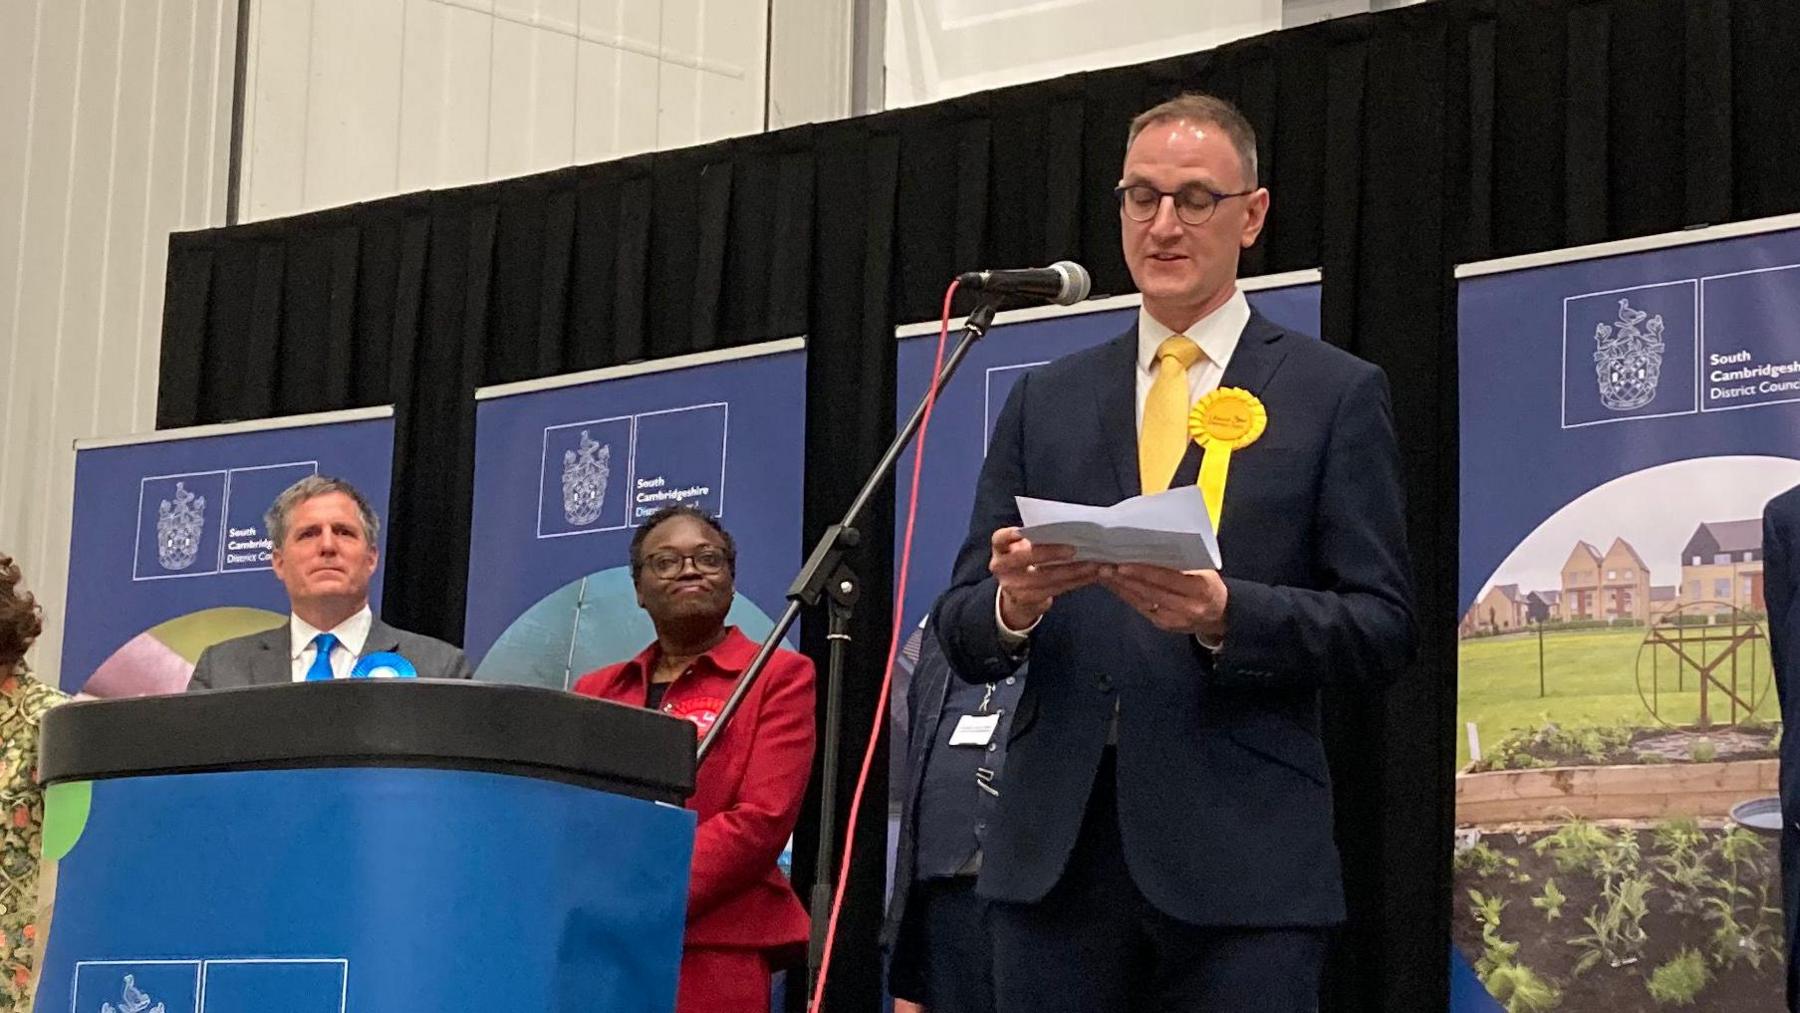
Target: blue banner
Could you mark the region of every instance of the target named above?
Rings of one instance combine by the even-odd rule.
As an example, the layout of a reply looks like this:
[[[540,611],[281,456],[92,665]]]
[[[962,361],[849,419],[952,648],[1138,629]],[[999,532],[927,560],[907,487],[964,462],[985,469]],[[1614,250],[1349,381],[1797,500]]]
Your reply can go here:
[[[457,770],[359,768],[259,771],[120,778],[55,786],[49,795],[52,858],[58,857],[55,901],[37,1008],[92,1013],[241,1013],[416,1013],[428,1010],[519,1010],[666,1013],[674,1006],[694,816],[679,808],[535,778]]]
[[[1625,495],[1619,505],[1665,517],[1631,543],[1638,552],[1650,551],[1655,580],[1676,583],[1680,547],[1699,522],[1757,518],[1769,496],[1800,481],[1794,460],[1800,446],[1800,328],[1800,233],[1785,230],[1468,278],[1461,285],[1459,313],[1462,517],[1460,598],[1469,608],[1496,575],[1548,587],[1569,550],[1501,573],[1502,565],[1548,520],[1584,495],[1609,483],[1682,462],[1696,462],[1658,475],[1689,474],[1694,482],[1649,478],[1643,491],[1704,500],[1668,514],[1666,504]],[[1514,465],[1529,468],[1533,481],[1519,483]]]
[[[1706,1008],[1780,1008],[1783,958],[1774,843],[1737,820],[1740,804],[1776,793],[1776,706],[1766,641],[1760,516],[1766,501],[1800,479],[1800,235],[1793,221],[1753,223],[1464,268],[1459,272],[1460,522],[1456,940],[1495,996],[1556,995],[1565,1009],[1652,1010],[1674,1002]]]
[[[737,596],[729,619],[755,640],[767,634],[800,561],[806,364],[800,338],[720,355],[705,355],[481,392],[477,413],[476,470],[465,644],[479,679],[566,688],[584,672],[633,656],[655,638],[654,628],[637,604],[628,568],[630,539],[637,525],[662,507],[682,502],[718,515],[738,544]]]
[[[303,476],[322,474],[345,479],[362,491],[380,516],[385,518],[391,477],[393,433],[391,409],[379,408],[233,426],[212,427],[78,443],[61,688],[109,697],[182,691],[202,650],[221,640],[278,626],[289,613],[286,590],[270,570],[271,547],[262,517],[280,492]],[[379,569],[370,587],[377,613],[382,573]]]

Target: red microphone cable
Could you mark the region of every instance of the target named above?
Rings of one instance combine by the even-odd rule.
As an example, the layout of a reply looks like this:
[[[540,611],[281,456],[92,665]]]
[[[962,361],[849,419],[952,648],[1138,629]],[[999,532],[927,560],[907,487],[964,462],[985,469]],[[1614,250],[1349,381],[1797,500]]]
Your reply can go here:
[[[860,771],[852,795],[845,842],[825,938],[819,975],[808,1005],[809,1013],[820,1013],[834,949],[835,936],[852,861],[855,829],[880,734],[885,724],[893,674],[900,643],[922,465],[925,456],[926,438],[936,399],[935,381],[942,369],[947,340],[952,301],[961,283],[953,280],[944,297],[938,342],[916,445],[895,596],[891,635],[875,717]],[[835,828],[821,827],[820,833],[833,832]]]

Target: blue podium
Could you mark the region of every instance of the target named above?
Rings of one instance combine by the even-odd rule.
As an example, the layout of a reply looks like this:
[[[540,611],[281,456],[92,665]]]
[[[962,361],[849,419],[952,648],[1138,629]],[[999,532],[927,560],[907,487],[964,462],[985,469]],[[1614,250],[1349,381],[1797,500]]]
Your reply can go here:
[[[587,1011],[669,1013],[674,1007],[695,818],[680,805],[693,790],[695,741],[691,724],[654,713],[539,688],[422,680],[355,680],[64,705],[47,716],[40,767],[47,786],[45,854],[57,863],[55,898],[36,1010],[90,1013],[446,1013],[453,1011]]]

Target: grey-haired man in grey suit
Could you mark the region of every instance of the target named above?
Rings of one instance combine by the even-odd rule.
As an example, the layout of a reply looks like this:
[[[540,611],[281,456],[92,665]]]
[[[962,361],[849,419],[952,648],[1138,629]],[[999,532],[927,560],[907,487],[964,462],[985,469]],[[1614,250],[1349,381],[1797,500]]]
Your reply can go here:
[[[272,630],[231,639],[208,648],[199,658],[188,689],[215,689],[349,678],[359,658],[384,651],[402,656],[425,678],[471,678],[471,670],[463,651],[442,641],[390,627],[373,616],[368,599],[368,586],[378,564],[379,520],[365,497],[346,481],[322,476],[308,476],[279,495],[264,518],[273,547],[272,569],[288,590],[291,612],[288,622]]]

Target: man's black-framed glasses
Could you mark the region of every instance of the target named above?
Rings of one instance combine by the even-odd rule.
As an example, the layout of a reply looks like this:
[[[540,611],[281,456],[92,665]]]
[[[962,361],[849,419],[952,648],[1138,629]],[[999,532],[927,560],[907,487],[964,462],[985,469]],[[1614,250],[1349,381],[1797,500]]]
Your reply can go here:
[[[647,556],[644,564],[656,578],[667,580],[676,578],[683,570],[687,562],[691,561],[696,571],[703,575],[713,575],[723,572],[728,566],[729,558],[724,550],[713,546],[705,546],[691,553],[679,553],[672,551],[660,551]]]
[[[1254,189],[1231,193],[1221,193],[1199,185],[1190,185],[1173,192],[1163,191],[1146,183],[1118,186],[1115,191],[1123,212],[1131,221],[1149,222],[1157,215],[1164,198],[1172,198],[1178,219],[1189,226],[1200,226],[1209,221],[1221,201],[1255,193]]]

